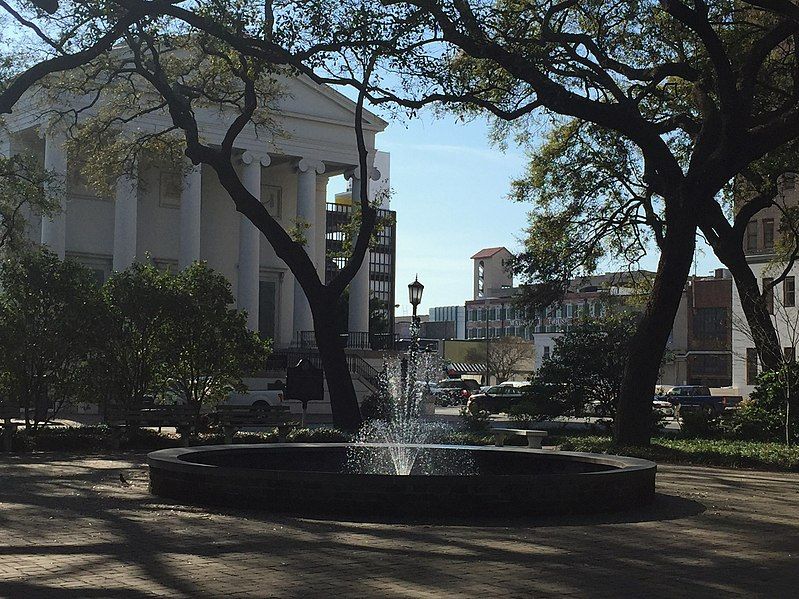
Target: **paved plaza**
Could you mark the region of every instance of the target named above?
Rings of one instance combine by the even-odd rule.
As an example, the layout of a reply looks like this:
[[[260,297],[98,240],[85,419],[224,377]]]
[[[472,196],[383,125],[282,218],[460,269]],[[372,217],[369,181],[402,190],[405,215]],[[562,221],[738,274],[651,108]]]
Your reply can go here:
[[[171,505],[148,495],[144,456],[80,457],[57,455],[0,456],[0,597],[210,597],[769,597],[796,597],[799,592],[799,475],[663,466],[658,476],[658,498],[652,507],[626,514],[528,520],[405,524],[314,521],[253,512],[231,511]]]

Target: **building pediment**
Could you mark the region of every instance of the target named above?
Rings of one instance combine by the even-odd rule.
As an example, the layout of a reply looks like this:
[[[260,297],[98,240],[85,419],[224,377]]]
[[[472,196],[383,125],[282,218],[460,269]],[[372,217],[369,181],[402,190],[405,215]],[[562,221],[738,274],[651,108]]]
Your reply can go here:
[[[294,78],[286,79],[281,85],[283,89],[282,97],[276,102],[278,111],[285,115],[324,121],[351,127],[354,122],[356,103],[332,87],[316,83],[305,75]],[[386,121],[365,109],[363,115],[365,129],[376,131],[382,131],[389,125]]]

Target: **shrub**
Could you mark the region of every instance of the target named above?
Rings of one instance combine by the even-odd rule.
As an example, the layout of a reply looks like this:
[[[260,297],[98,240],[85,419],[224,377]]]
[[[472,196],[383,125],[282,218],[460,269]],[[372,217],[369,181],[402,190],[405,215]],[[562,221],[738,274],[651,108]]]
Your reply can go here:
[[[520,423],[531,423],[562,415],[564,412],[565,405],[551,397],[530,397],[522,400],[509,408],[509,414],[512,421]]]
[[[288,442],[305,443],[343,443],[348,442],[352,439],[349,434],[334,428],[299,428],[291,431],[286,438]]]
[[[473,415],[464,405],[460,410],[460,415],[465,428],[468,432],[479,433],[487,433],[490,427],[490,414],[485,411],[480,411]]]
[[[799,442],[799,364],[789,363],[776,371],[764,372],[757,378],[757,386],[750,396],[751,403],[741,416],[740,434],[754,434],[766,440]],[[758,418],[761,422],[761,427],[756,426]]]
[[[779,410],[769,409],[764,402],[760,402],[749,399],[741,403],[739,409],[723,420],[723,425],[726,435],[734,439],[758,441],[772,441],[781,440],[784,432],[784,423],[782,414]]]
[[[686,410],[680,412],[681,428],[681,436],[688,438],[710,438],[720,436],[721,430],[718,417],[706,413],[702,410]]]
[[[391,417],[391,409],[390,400],[385,394],[373,393],[364,398],[361,404],[361,414],[364,420],[389,420]]]

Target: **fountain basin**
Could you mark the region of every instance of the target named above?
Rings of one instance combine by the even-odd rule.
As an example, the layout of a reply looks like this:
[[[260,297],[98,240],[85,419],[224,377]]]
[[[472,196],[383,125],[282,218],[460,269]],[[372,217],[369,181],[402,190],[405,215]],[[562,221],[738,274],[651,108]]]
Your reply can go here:
[[[307,517],[343,517],[372,518],[456,516],[498,517],[543,514],[582,513],[628,509],[649,503],[654,499],[656,464],[645,460],[619,456],[529,449],[516,447],[424,445],[423,449],[433,452],[463,452],[456,456],[470,458],[476,472],[468,475],[365,475],[346,472],[349,443],[336,444],[280,444],[209,446],[160,450],[148,455],[150,490],[155,495],[187,503],[255,508]]]

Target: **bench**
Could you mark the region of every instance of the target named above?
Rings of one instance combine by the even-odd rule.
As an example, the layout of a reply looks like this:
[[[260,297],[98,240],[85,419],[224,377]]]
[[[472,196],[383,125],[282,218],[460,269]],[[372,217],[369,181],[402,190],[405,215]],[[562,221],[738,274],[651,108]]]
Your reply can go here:
[[[523,436],[527,438],[528,448],[541,449],[543,439],[548,433],[542,430],[517,429],[509,428],[492,428],[491,431],[494,437],[494,442],[495,446],[502,447],[507,438],[515,436]]]
[[[135,434],[135,430],[141,427],[159,427],[170,426],[174,427],[180,436],[183,446],[188,447],[191,434],[196,431],[198,422],[196,410],[193,406],[181,405],[169,405],[127,410],[123,414],[109,418],[109,425],[115,428],[118,434],[124,428]],[[119,437],[117,433],[114,444],[118,447]]]
[[[271,406],[267,407],[238,405],[219,405],[214,415],[217,424],[223,432],[226,444],[231,444],[235,433],[244,428],[257,427],[276,428],[279,442],[285,442],[287,434],[299,425],[292,417],[288,406]]]
[[[9,452],[12,450],[12,442],[14,433],[19,425],[11,420],[18,419],[20,415],[20,411],[17,406],[9,405],[0,405],[0,424],[3,428],[3,447],[4,451]]]

